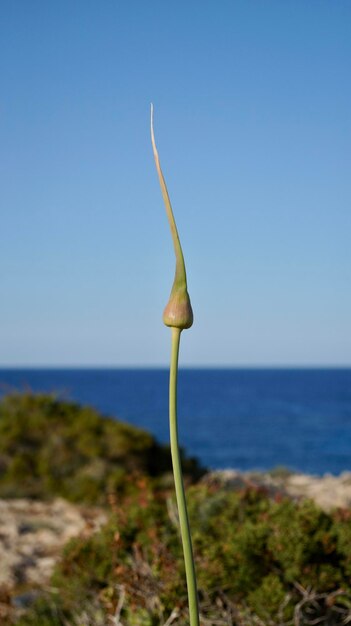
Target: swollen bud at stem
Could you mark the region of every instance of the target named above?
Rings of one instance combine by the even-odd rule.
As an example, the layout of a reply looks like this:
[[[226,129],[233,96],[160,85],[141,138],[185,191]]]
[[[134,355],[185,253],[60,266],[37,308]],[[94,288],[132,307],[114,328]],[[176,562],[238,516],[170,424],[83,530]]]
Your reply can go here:
[[[187,287],[186,272],[183,254],[176,225],[170,200],[167,188],[160,164],[159,158],[154,136],[153,123],[153,107],[151,104],[151,138],[155,162],[168,219],[171,231],[176,259],[176,268],[174,281],[169,301],[164,311],[163,318],[165,325],[183,330],[191,327],[193,322],[193,314]]]
[[[193,321],[193,313],[188,293],[186,289],[172,289],[169,301],[164,310],[163,317],[163,321],[166,326],[178,328],[182,330],[192,327]]]

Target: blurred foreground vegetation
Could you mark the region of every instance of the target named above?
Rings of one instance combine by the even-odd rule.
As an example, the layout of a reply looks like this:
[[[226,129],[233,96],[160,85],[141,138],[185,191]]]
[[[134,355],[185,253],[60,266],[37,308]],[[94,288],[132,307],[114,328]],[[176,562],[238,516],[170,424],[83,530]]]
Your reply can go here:
[[[52,395],[41,395],[13,393],[3,398],[0,403],[0,498],[25,497],[44,499],[60,496],[77,503],[106,504],[109,492],[122,495],[128,485],[125,478],[133,474],[144,474],[157,480],[171,471],[170,447],[159,444],[152,435],[143,430],[114,419],[103,417],[92,408],[61,400]],[[183,454],[185,473],[193,479],[204,473],[195,459],[190,459]]]
[[[189,489],[190,513],[197,567],[203,626],[227,625],[246,626],[257,624],[268,625],[347,624],[351,619],[351,516],[348,512],[324,513],[308,500],[298,505],[288,500],[273,502],[261,491],[251,489],[237,494],[219,487],[198,484]],[[29,614],[17,623],[21,626],[106,625],[110,623],[140,626],[157,626],[171,623],[184,626],[188,624],[186,591],[175,504],[172,496],[167,492],[151,489],[147,479],[140,479],[134,490],[123,502],[113,501],[110,521],[104,529],[89,539],[78,538],[70,542],[52,580],[53,591],[40,598]]]
[[[101,417],[91,410],[45,396],[15,395],[4,400],[0,409],[0,450],[2,469],[0,482],[2,493],[15,493],[16,475],[21,477],[17,487],[21,492],[39,497],[59,494],[72,499],[99,502],[103,493],[108,495],[110,515],[108,525],[89,538],[79,537],[69,543],[47,589],[41,591],[35,604],[15,623],[19,626],[169,626],[184,626],[188,624],[185,578],[173,489],[160,475],[169,470],[168,451],[143,432]],[[271,498],[263,489],[248,488],[235,492],[213,481],[200,480],[188,487],[188,499],[198,577],[202,626],[303,626],[320,624],[334,626],[351,623],[351,511],[341,509],[328,515],[308,500],[297,503],[285,498]],[[86,470],[94,460],[102,464],[105,471],[93,475],[95,482],[86,481]],[[11,466],[11,455],[17,458],[18,475]],[[189,461],[193,478],[198,471],[196,463]]]

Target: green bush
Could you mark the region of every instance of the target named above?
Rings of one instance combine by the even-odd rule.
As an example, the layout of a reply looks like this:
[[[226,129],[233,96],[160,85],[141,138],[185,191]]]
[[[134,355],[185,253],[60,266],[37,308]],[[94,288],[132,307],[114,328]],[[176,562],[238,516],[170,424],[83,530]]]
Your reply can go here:
[[[350,516],[346,513],[326,514],[308,500],[297,505],[289,500],[273,501],[262,491],[252,489],[237,493],[198,484],[189,490],[190,513],[198,575],[202,615],[206,617],[206,624],[224,623],[242,625],[265,624],[269,625],[325,623],[331,626],[344,624],[350,615]],[[168,492],[153,489],[150,481],[142,480],[136,491],[115,506],[108,525],[90,539],[77,538],[68,545],[51,582],[57,592],[39,603],[41,614],[36,607],[19,622],[19,626],[46,625],[40,616],[55,607],[59,626],[78,623],[84,607],[91,607],[92,614],[104,615],[106,625],[109,615],[113,615],[122,591],[125,595],[121,617],[122,624],[153,626],[163,624],[176,607],[179,617],[171,623],[181,626],[187,624],[187,602],[180,542],[173,499]],[[100,623],[95,616],[89,623]]]
[[[129,484],[125,477],[145,474],[156,478],[171,470],[169,446],[162,446],[147,432],[122,422],[102,416],[92,408],[61,400],[51,395],[39,395],[14,393],[3,398],[0,403],[0,497],[30,497],[43,499],[60,496],[75,502],[105,503],[107,493],[122,493]],[[183,456],[185,470],[192,478],[201,475],[202,471],[196,461]]]

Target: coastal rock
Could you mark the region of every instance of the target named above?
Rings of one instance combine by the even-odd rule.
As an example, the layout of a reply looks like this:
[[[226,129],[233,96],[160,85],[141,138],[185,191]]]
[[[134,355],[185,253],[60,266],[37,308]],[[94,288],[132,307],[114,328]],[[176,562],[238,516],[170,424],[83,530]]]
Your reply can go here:
[[[322,509],[329,511],[335,508],[351,508],[351,472],[345,472],[337,476],[326,474],[321,477],[312,476],[301,474],[293,474],[288,478],[286,486],[288,495],[295,497],[305,497],[313,499]]]
[[[11,589],[18,586],[39,587],[47,583],[58,559],[63,546],[68,540],[78,535],[88,535],[97,530],[107,521],[105,513],[99,509],[74,505],[61,499],[57,499],[50,503],[34,501],[27,499],[17,499],[13,500],[0,500],[0,590]]]
[[[263,488],[273,497],[285,495],[295,499],[307,498],[311,499],[326,512],[336,508],[351,508],[351,472],[344,472],[337,476],[329,474],[318,476],[296,473],[290,473],[284,470],[264,473],[251,471],[245,472],[230,469],[210,472],[202,480],[206,482],[216,482],[233,489],[241,489],[251,487]]]

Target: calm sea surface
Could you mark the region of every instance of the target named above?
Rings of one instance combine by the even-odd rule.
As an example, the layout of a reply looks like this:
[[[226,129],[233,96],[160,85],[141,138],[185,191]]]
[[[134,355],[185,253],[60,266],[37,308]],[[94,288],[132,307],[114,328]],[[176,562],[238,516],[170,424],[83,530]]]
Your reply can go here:
[[[197,456],[205,465],[212,468],[268,469],[280,464],[296,470],[321,474],[325,472],[338,473],[344,470],[351,470],[351,369],[185,369],[180,371],[179,388],[179,427],[181,442],[190,454]],[[58,392],[63,397],[94,406],[106,415],[114,416],[149,430],[161,441],[168,442],[168,371],[161,369],[56,369],[8,370],[0,369],[0,395],[12,389]]]

